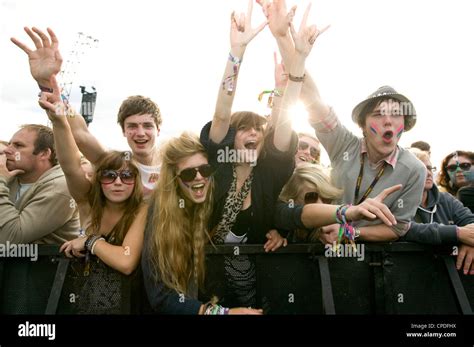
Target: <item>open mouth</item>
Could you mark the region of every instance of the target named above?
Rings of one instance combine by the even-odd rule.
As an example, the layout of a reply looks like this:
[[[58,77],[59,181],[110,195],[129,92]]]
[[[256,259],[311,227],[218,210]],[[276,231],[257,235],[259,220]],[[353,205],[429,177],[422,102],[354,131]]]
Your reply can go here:
[[[246,142],[244,146],[247,149],[252,150],[256,150],[257,148],[257,141],[253,140]]]
[[[135,143],[140,146],[144,146],[148,141],[149,140],[134,140]]]
[[[391,142],[394,136],[394,135],[393,131],[387,131],[383,133],[382,137],[384,141],[385,142],[387,143]]]
[[[303,156],[299,156],[299,158],[298,156],[299,160],[304,161],[302,162],[306,162],[309,160],[307,158]]]
[[[191,186],[191,190],[197,194],[195,195],[203,195],[204,190],[205,186],[205,184],[203,183],[198,183],[200,184],[195,184]]]

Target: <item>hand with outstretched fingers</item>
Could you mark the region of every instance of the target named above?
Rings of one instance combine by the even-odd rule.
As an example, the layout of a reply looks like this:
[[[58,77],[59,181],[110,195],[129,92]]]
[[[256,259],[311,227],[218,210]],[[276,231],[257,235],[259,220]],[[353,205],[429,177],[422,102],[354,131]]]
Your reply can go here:
[[[258,33],[262,31],[267,24],[267,21],[264,22],[257,27],[252,29],[251,21],[253,8],[253,1],[249,0],[247,14],[242,13],[238,15],[234,12],[232,13],[231,18],[231,23],[230,40],[232,48],[245,48],[250,42]]]
[[[385,224],[389,226],[396,225],[397,221],[387,206],[383,202],[383,200],[393,193],[400,190],[403,186],[400,184],[385,189],[378,195],[374,198],[369,198],[365,200],[365,201],[358,205],[352,206],[347,209],[346,214],[347,219],[351,221],[355,221],[363,219],[368,220],[374,220],[378,218]]]
[[[267,18],[269,27],[272,33],[275,38],[284,37],[289,34],[289,29],[291,20],[294,16],[297,7],[293,6],[289,12],[287,12],[287,8],[285,0],[257,0],[257,2],[262,8],[264,14]]]
[[[307,22],[309,14],[311,7],[311,3],[307,6],[299,29],[297,33],[293,24],[293,18],[291,18],[290,27],[290,32],[294,42],[295,46],[295,50],[304,56],[308,56],[318,36],[325,32],[330,26],[326,26],[324,29],[319,30],[316,25],[307,26]]]
[[[48,28],[47,30],[49,37],[42,31],[35,27],[31,29],[25,26],[24,30],[32,40],[35,46],[35,50],[30,49],[27,45],[21,42],[15,38],[11,38],[11,41],[28,55],[30,70],[33,77],[38,83],[41,86],[49,88],[49,83],[51,76],[56,75],[61,71],[62,59],[60,52],[58,48],[59,45],[57,37],[52,29]]]

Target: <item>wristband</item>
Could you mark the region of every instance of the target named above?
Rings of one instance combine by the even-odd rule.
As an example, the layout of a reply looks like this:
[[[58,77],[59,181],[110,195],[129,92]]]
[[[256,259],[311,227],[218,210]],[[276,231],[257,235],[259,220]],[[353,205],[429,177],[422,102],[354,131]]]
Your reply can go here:
[[[304,82],[305,78],[305,73],[303,76],[299,77],[300,76],[295,76],[290,73],[288,76],[290,81],[297,82]]]

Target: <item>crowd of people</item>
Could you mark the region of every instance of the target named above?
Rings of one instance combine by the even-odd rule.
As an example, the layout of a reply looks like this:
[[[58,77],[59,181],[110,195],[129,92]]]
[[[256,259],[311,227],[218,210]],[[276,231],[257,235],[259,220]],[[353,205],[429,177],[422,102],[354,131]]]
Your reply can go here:
[[[342,242],[382,242],[402,240],[430,244],[458,245],[457,266],[465,275],[474,273],[473,152],[461,150],[446,156],[438,171],[431,164],[429,144],[416,142],[409,150],[398,145],[402,134],[416,126],[417,113],[411,100],[390,86],[380,87],[354,107],[351,118],[362,129],[362,139],[351,133],[339,120],[334,110],[322,100],[315,81],[304,67],[317,39],[326,30],[307,23],[311,4],[306,9],[298,29],[292,24],[296,8],[287,9],[284,0],[257,0],[266,18],[258,27],[252,27],[253,1],[249,0],[247,14],[231,16],[229,51],[218,93],[214,114],[197,135],[187,131],[158,148],[156,141],[163,120],[159,107],[148,97],[131,96],[122,102],[116,118],[131,150],[124,152],[105,149],[89,131],[85,121],[62,96],[56,79],[62,63],[58,39],[52,29],[24,28],[34,44],[34,50],[15,38],[11,41],[28,55],[31,74],[40,89],[39,107],[43,108],[53,128],[35,124],[25,125],[7,141],[0,141],[0,242],[59,244],[67,257],[94,257],[126,276],[141,268],[150,306],[158,313],[191,314],[263,314],[256,301],[256,271],[254,262],[247,255],[225,255],[221,263],[226,296],[204,302],[197,298],[206,276],[205,248],[207,244],[260,244],[267,253],[293,242],[319,242],[332,245]],[[247,46],[268,26],[278,45],[283,62],[275,61],[275,85],[270,118],[252,112],[232,110]],[[299,100],[305,104],[314,133],[296,133],[292,129],[290,107]],[[321,145],[327,152],[331,162],[330,169],[320,166]]]

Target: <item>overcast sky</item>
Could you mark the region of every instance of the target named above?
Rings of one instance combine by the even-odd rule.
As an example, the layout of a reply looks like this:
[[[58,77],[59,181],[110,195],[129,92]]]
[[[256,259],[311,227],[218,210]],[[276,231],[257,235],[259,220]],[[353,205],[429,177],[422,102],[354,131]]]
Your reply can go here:
[[[109,148],[127,149],[115,118],[121,102],[128,96],[139,94],[149,96],[159,104],[163,115],[161,138],[177,135],[184,130],[198,131],[212,117],[218,88],[229,51],[229,21],[231,10],[246,11],[247,0],[156,0],[112,1],[0,0],[0,49],[2,56],[0,67],[0,110],[1,114],[0,139],[8,140],[21,123],[46,123],[46,117],[37,105],[38,90],[29,73],[26,55],[8,40],[13,36],[33,46],[23,26],[52,27],[58,36],[64,61],[68,60],[80,32],[99,40],[97,47],[86,49],[73,80],[72,102],[78,107],[80,99],[79,85],[94,86],[99,90],[96,111],[90,130]],[[403,135],[400,144],[406,146],[419,139],[432,144],[433,163],[438,166],[445,155],[457,149],[474,150],[474,122],[471,108],[474,76],[474,22],[472,18],[472,0],[439,1],[385,0],[313,0],[311,21],[321,26],[331,24],[331,28],[319,38],[307,62],[307,68],[314,76],[324,100],[333,106],[345,125],[358,134],[360,130],[350,121],[351,110],[356,104],[382,85],[390,85],[411,99],[418,113],[418,121],[414,129]],[[276,45],[267,27],[248,47],[241,70],[234,110],[252,110],[263,114],[268,112],[264,103],[259,103],[257,97],[262,90],[273,88],[273,55]],[[294,129],[309,131],[304,114],[299,111],[294,114]],[[295,19],[298,24],[308,1],[287,0],[289,5],[298,4],[299,10]],[[265,20],[259,6],[254,5],[254,26]]]

